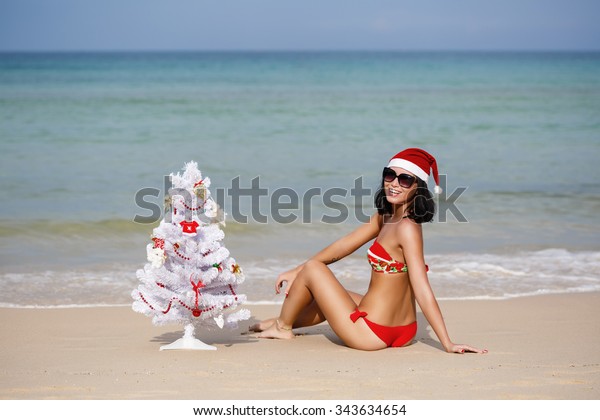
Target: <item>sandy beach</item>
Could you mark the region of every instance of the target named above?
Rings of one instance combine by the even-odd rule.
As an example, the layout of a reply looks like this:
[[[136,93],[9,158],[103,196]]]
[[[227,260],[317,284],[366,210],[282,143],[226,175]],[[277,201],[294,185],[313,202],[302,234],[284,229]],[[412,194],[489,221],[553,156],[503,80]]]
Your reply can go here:
[[[150,320],[126,307],[43,309],[0,309],[0,324],[2,329],[0,399],[190,399],[194,400],[386,399],[599,399],[600,392],[600,293],[539,296],[496,301],[444,301],[440,302],[453,341],[488,347],[487,355],[457,355],[444,353],[422,315],[416,340],[410,347],[372,352],[356,351],[343,346],[326,325],[296,331],[300,335],[292,341],[263,340],[243,332],[251,322],[277,313],[277,306],[249,306],[254,319],[244,323],[239,330],[200,332],[196,336],[217,347],[217,351],[159,351],[159,347],[181,337],[180,326],[154,327]]]

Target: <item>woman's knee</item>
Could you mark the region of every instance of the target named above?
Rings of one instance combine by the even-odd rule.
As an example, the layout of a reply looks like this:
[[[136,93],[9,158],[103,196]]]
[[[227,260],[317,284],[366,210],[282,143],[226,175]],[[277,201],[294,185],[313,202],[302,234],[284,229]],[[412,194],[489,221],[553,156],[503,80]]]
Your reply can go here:
[[[324,272],[329,270],[327,265],[317,260],[311,259],[304,263],[303,268],[299,274],[299,277],[302,277],[305,282],[309,282],[310,280],[323,274]]]

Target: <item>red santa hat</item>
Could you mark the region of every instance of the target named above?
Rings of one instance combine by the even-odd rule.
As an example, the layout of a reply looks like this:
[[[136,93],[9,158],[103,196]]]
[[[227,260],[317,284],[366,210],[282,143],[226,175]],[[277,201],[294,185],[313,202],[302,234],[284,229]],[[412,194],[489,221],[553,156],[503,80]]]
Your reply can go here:
[[[399,167],[411,172],[423,181],[427,182],[429,177],[429,173],[432,172],[435,183],[434,194],[441,194],[442,190],[439,184],[439,177],[436,159],[426,151],[416,148],[410,148],[402,151],[395,155],[389,162],[388,167]]]

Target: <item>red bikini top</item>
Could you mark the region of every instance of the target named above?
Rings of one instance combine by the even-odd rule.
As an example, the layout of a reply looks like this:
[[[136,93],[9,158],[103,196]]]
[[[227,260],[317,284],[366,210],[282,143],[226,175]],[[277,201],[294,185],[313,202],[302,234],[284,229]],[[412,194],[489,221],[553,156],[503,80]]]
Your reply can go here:
[[[394,260],[384,248],[375,240],[367,252],[368,259],[373,271],[380,272],[385,274],[404,273],[408,272],[408,267],[404,263]],[[426,266],[427,272],[429,268]]]

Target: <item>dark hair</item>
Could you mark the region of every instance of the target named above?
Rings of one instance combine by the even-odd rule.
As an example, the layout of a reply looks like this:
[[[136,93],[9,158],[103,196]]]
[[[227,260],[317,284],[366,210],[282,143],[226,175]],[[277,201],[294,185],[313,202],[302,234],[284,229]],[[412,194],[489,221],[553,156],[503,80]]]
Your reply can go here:
[[[417,178],[417,188],[410,204],[407,218],[408,217],[418,223],[431,222],[435,213],[435,203],[425,181]],[[382,178],[380,187],[375,196],[375,206],[380,215],[393,215],[393,210],[392,206],[387,200],[384,188],[384,182]]]

